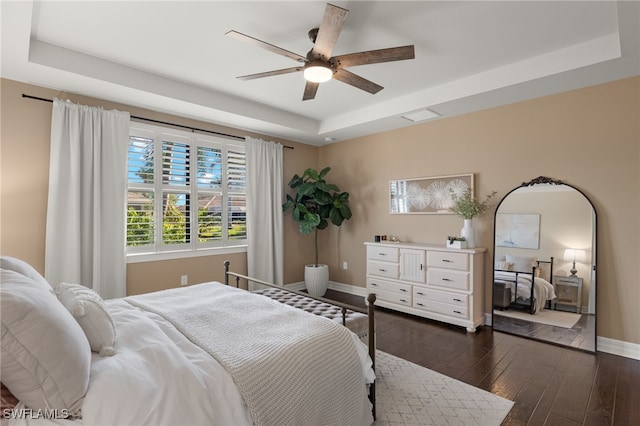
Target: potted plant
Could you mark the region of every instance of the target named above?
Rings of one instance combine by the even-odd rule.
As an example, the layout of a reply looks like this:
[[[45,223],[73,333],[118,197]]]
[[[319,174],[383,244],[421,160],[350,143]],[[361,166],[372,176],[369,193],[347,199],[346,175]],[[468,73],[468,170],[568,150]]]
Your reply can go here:
[[[452,236],[448,236],[447,239],[447,247],[450,248],[462,249],[467,248],[466,238],[464,237]]]
[[[481,215],[489,209],[491,199],[496,195],[496,191],[494,191],[486,197],[484,201],[479,201],[473,198],[471,193],[471,189],[467,188],[460,196],[452,192],[452,196],[453,206],[449,209],[460,216],[464,219],[464,225],[461,231],[461,236],[464,237],[467,242],[467,247],[471,248],[475,247],[475,233],[472,226],[472,219],[477,216]]]
[[[337,185],[326,182],[325,177],[330,171],[330,167],[326,167],[319,172],[312,168],[306,169],[301,176],[295,174],[287,186],[296,191],[294,196],[286,194],[286,201],[283,205],[283,210],[292,209],[293,219],[299,223],[299,231],[306,236],[314,231],[315,259],[314,264],[305,266],[305,284],[310,294],[318,296],[324,295],[328,286],[329,277],[328,270],[328,265],[319,265],[318,260],[318,232],[328,227],[329,223],[339,226],[346,220],[351,219],[352,213],[348,204],[349,192],[341,192]]]

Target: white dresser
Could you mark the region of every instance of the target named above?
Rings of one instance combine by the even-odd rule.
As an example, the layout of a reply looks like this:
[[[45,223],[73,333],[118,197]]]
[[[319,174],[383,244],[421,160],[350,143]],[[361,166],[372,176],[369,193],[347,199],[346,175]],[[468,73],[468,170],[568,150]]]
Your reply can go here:
[[[465,249],[449,249],[442,245],[436,245],[413,243],[380,243],[366,242],[367,262],[367,288],[377,295],[376,305],[464,327],[470,332],[475,332],[477,326],[484,325],[484,255],[487,250],[483,248]]]

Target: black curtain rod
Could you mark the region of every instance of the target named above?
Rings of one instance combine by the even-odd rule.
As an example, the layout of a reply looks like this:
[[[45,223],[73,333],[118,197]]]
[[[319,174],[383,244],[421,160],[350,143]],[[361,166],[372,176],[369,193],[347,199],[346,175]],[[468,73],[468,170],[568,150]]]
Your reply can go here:
[[[168,125],[190,130],[193,132],[196,131],[237,139],[240,140],[245,140],[245,137],[228,134],[204,129],[197,128],[193,127],[169,122],[142,117],[131,115],[130,118],[160,124]],[[22,97],[46,102],[53,103],[53,100],[29,95],[23,94],[22,93]],[[284,148],[294,149],[294,147],[283,145]]]

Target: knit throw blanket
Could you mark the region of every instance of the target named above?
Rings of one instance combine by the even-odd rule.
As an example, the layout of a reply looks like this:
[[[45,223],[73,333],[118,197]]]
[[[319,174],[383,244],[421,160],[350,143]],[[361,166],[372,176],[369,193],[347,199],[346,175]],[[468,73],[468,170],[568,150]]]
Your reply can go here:
[[[238,387],[255,425],[368,425],[373,421],[360,362],[349,331],[339,324],[279,303],[268,298],[217,283],[207,283],[124,298],[132,305],[159,315],[171,323],[192,342],[202,348],[218,361],[229,373]]]

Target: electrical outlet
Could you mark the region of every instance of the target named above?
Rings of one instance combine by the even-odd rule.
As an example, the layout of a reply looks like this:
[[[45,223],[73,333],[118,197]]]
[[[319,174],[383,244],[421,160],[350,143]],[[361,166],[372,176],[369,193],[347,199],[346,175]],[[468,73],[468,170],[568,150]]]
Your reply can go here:
[[[182,275],[181,278],[181,283],[179,284],[183,285],[181,286],[188,285],[188,275]]]
[[[347,261],[343,261],[343,269],[346,270],[348,269],[348,265]]]

